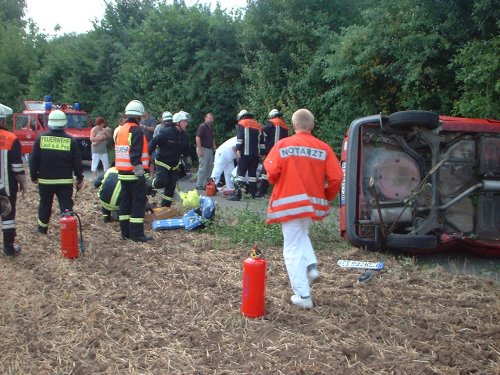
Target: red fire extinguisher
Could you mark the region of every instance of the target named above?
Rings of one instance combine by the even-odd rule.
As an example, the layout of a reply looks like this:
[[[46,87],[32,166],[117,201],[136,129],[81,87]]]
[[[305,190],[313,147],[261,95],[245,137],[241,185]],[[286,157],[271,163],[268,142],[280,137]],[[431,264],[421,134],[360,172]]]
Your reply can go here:
[[[266,268],[267,264],[256,244],[252,248],[251,256],[243,261],[242,304],[241,310],[243,315],[250,318],[257,318],[263,316],[265,312],[265,298],[266,276]]]
[[[60,225],[60,236],[62,255],[67,258],[72,259],[76,259],[80,254],[80,250],[83,254],[85,250],[83,239],[81,222],[80,218],[77,213],[73,212],[69,210],[65,210],[61,216],[59,221]],[[78,240],[78,235],[77,220],[80,228],[80,243]]]

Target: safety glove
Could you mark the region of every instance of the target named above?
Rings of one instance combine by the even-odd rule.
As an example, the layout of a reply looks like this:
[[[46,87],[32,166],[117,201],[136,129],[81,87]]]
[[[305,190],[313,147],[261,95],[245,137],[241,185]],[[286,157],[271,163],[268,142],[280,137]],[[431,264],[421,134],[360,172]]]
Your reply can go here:
[[[16,174],[15,177],[15,179],[19,185],[19,192],[20,190],[23,198],[25,197],[25,193],[27,189],[27,179],[25,174]]]
[[[139,164],[134,166],[134,173],[135,175],[141,183],[146,183],[145,172],[144,168],[142,164]]]

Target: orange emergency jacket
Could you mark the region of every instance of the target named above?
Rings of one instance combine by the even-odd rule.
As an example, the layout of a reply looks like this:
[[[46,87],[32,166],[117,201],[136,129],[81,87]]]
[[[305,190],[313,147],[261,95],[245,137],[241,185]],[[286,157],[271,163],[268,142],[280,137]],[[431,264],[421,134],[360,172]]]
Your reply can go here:
[[[278,117],[274,117],[274,118],[268,120],[275,126],[278,127],[282,127],[283,129],[288,130],[288,127],[284,120]]]
[[[0,129],[0,150],[8,150],[8,151],[12,150],[12,147],[14,142],[17,138],[18,137],[14,134],[4,129]]]
[[[115,148],[115,165],[116,169],[120,172],[133,172],[135,167],[131,164],[130,153],[131,143],[131,139],[130,128],[134,126],[140,126],[137,124],[132,122],[128,122],[123,124],[119,131],[116,139]],[[149,166],[148,141],[143,133],[143,144],[142,148],[141,161],[143,166],[145,170],[148,170]]]
[[[267,223],[283,222],[295,219],[309,217],[315,220],[321,220],[330,214],[329,202],[333,200],[340,190],[343,173],[338,159],[329,145],[310,134],[305,132],[301,132],[281,140],[271,149],[264,162],[264,167],[267,172],[268,180],[274,186],[267,212]]]

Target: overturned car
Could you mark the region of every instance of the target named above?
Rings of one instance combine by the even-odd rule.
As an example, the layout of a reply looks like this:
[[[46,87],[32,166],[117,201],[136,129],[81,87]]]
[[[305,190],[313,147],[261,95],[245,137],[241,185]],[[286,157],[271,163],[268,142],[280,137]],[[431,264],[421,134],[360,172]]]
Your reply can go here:
[[[410,253],[420,253],[447,250],[467,250],[478,254],[500,256],[500,121],[442,116],[427,111],[404,111],[394,113],[388,116],[376,115],[360,118],[351,123],[342,146],[341,160],[344,176],[340,199],[340,223],[342,235],[355,246],[375,251],[392,250]]]

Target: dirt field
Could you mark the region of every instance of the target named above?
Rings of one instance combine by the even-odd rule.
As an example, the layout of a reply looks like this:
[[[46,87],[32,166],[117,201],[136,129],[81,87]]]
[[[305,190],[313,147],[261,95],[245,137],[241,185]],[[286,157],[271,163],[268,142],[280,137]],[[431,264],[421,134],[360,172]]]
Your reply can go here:
[[[362,271],[341,269],[336,266],[337,259],[377,260],[376,255],[355,249],[341,252],[334,246],[318,250],[322,280],[312,288],[315,307],[308,312],[289,305],[290,289],[279,247],[262,249],[268,261],[268,275],[265,318],[248,320],[240,314],[242,263],[251,250],[227,243],[214,249],[214,238],[203,232],[174,231],[154,233],[156,240],[153,244],[139,244],[121,240],[117,224],[103,224],[94,206],[94,191],[89,185],[79,194],[75,208],[82,214],[87,251],[84,257],[71,261],[60,256],[56,203],[48,237],[34,234],[38,201],[36,190],[32,185],[32,198],[20,199],[17,218],[19,243],[24,247],[22,255],[14,259],[0,257],[0,373],[5,374],[460,374],[500,374],[500,290],[497,282],[472,276],[452,275],[439,267],[425,268],[390,257],[385,258],[386,267],[365,284],[356,280]]]

